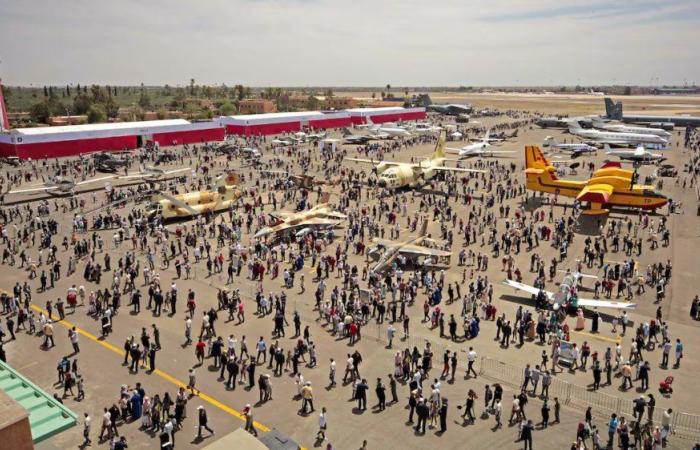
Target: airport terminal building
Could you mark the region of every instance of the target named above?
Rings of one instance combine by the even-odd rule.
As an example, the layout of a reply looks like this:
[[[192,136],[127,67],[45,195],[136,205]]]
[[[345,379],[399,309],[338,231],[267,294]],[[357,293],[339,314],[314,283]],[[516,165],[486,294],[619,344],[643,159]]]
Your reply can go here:
[[[161,146],[192,144],[224,140],[226,135],[260,136],[302,131],[341,128],[368,123],[368,119],[375,123],[420,120],[426,117],[425,108],[386,107],[382,108],[359,108],[336,111],[314,111],[271,113],[250,115],[224,116],[207,122],[192,122],[182,119],[108,123],[15,129],[0,133],[0,157],[14,156],[24,159],[39,159],[77,155],[91,152],[137,149],[149,143],[157,143]]]

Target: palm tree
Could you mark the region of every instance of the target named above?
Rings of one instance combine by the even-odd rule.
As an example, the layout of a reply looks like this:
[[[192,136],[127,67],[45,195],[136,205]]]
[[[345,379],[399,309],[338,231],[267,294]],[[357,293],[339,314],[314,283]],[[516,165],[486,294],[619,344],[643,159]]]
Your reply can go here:
[[[390,96],[390,92],[391,86],[392,85],[388,84],[386,86],[386,96]]]

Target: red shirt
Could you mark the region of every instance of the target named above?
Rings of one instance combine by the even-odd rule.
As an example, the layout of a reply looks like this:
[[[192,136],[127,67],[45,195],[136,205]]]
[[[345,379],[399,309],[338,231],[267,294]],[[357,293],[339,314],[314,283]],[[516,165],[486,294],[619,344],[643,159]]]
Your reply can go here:
[[[197,342],[196,347],[196,354],[203,354],[205,349],[206,344],[202,341],[201,340]]]

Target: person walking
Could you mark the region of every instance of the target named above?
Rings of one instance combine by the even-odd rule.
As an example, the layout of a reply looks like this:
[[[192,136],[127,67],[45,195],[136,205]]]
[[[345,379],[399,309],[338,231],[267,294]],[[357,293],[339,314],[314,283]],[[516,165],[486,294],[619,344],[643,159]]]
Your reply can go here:
[[[92,444],[90,436],[91,432],[91,422],[92,420],[89,414],[86,411],[84,414],[84,419],[83,436],[84,440],[81,445],[83,448]]]
[[[207,413],[204,407],[201,405],[197,407],[198,413],[198,432],[196,438],[202,440],[202,428],[206,429],[212,436],[216,433],[208,425],[208,418]]]
[[[320,441],[324,441],[326,438],[326,433],[328,425],[327,412],[326,407],[322,407],[321,413],[319,415],[319,430],[316,436]]]
[[[250,433],[257,437],[258,435],[254,425],[254,419],[251,406],[250,404],[246,404],[243,411],[245,418],[245,431]]]

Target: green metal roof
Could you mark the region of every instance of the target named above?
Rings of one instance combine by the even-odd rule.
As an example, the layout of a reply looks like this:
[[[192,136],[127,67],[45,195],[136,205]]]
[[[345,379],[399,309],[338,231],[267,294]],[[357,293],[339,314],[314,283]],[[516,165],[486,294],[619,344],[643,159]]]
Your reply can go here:
[[[77,415],[40,388],[6,364],[0,361],[0,389],[13,399],[28,411],[33,442],[37,443],[77,424]]]

